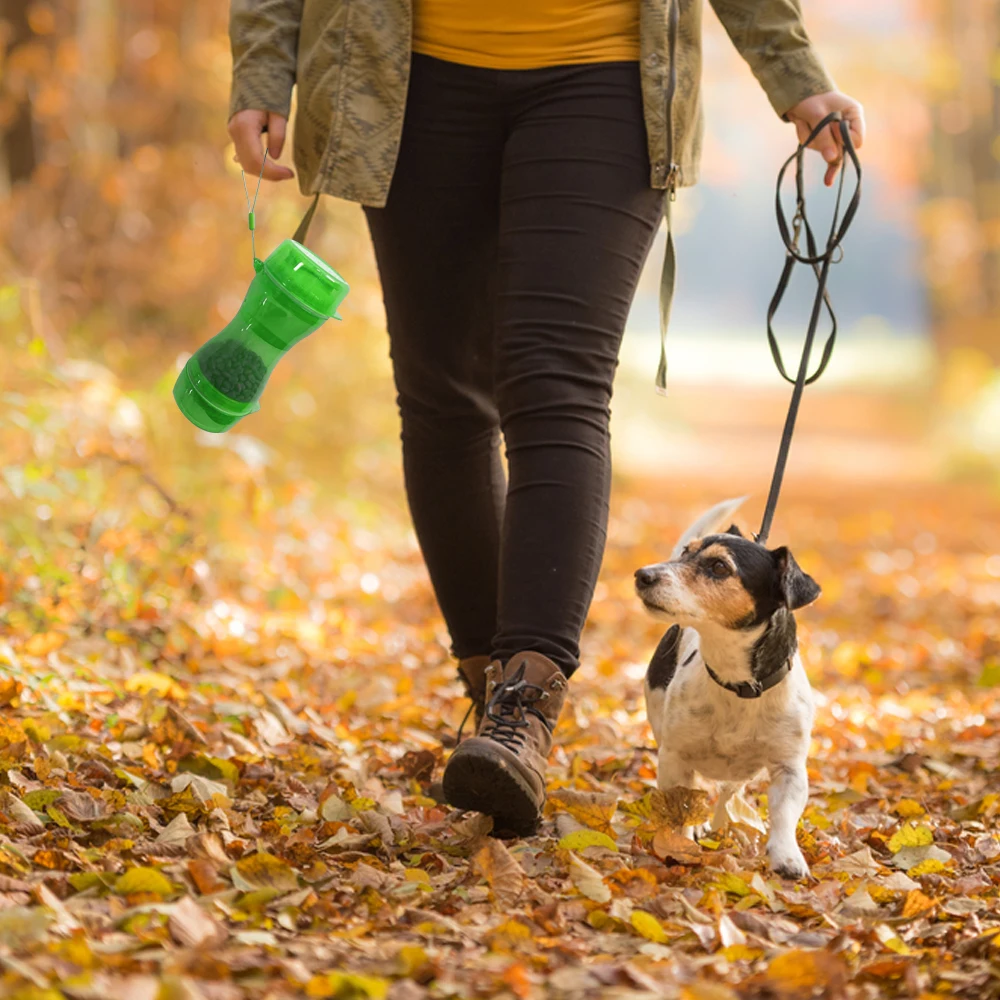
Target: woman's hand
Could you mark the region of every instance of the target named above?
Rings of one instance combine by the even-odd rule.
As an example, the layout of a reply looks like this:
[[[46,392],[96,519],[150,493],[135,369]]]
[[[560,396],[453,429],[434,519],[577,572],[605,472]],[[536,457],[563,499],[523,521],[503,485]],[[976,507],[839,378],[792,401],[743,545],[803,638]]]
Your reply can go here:
[[[247,173],[255,176],[260,175],[263,158],[262,134],[267,133],[268,139],[267,147],[268,159],[263,175],[265,179],[278,181],[291,179],[294,175],[292,170],[275,162],[281,156],[287,129],[287,119],[275,113],[262,110],[247,109],[234,114],[228,124],[228,132],[235,145],[235,159]]]
[[[795,124],[799,142],[805,142],[813,128],[829,114],[836,111],[841,112],[850,129],[851,138],[855,148],[860,149],[864,140],[865,126],[863,108],[855,99],[836,91],[832,91],[810,97],[797,104],[786,113],[786,117]],[[813,141],[810,147],[819,151],[828,164],[824,182],[828,186],[832,185],[842,163],[843,155],[839,128],[832,124]]]

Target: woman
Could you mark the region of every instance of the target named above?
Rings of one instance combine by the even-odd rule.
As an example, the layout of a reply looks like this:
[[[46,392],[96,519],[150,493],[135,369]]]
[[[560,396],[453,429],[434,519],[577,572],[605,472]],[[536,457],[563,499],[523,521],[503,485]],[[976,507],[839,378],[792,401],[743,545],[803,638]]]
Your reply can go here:
[[[267,131],[266,179],[287,180],[293,172],[280,164],[293,85],[299,86],[294,156],[303,193],[328,193],[364,204],[382,282],[402,427],[404,475],[414,525],[477,718],[477,734],[452,753],[443,778],[446,797],[454,806],[491,814],[498,829],[529,833],[540,818],[550,738],[579,658],[579,640],[603,554],[610,488],[609,405],[621,336],[643,262],[673,190],[696,181],[702,131],[699,95],[701,3],[695,0],[232,0],[233,90],[229,130],[244,170],[259,173]],[[794,123],[801,139],[830,111],[843,111],[860,146],[864,127],[859,104],[836,91],[805,36],[798,0],[712,0],[713,7],[780,115]],[[817,141],[831,184],[841,160],[832,128]],[[502,431],[511,481],[506,483],[497,446]]]

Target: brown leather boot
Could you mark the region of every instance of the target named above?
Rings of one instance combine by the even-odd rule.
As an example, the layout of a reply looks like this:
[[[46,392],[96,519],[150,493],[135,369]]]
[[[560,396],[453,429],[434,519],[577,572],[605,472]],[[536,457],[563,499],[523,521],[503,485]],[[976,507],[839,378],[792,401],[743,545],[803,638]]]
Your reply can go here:
[[[458,670],[459,677],[462,681],[467,695],[472,701],[471,709],[474,713],[474,732],[478,732],[482,722],[485,707],[486,691],[486,672],[490,664],[489,656],[481,655],[459,659]],[[458,739],[460,740],[462,728],[460,726]],[[465,719],[462,724],[464,728]]]
[[[514,655],[504,667],[498,662],[491,663],[486,672],[486,705],[484,718],[476,736],[461,743],[451,756],[444,773],[443,784],[446,801],[456,808],[478,811],[493,816],[496,831],[508,831],[521,836],[531,834],[537,828],[545,798],[545,769],[552,742],[552,733],[565,700],[567,680],[557,665],[541,654],[530,651]]]

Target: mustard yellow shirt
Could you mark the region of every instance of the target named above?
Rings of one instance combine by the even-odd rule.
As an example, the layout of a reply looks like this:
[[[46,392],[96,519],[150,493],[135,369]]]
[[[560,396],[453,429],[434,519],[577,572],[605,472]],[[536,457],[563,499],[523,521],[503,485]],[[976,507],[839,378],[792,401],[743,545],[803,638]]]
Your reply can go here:
[[[413,51],[459,64],[498,69],[528,69],[567,64],[635,60],[639,59],[639,0],[414,0]]]

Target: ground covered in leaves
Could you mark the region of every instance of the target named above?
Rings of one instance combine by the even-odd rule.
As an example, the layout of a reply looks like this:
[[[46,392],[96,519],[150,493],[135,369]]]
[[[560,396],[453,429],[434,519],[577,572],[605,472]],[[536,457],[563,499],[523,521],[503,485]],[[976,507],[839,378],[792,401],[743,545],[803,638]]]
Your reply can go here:
[[[359,468],[337,502],[325,503],[291,469],[263,461],[252,438],[235,435],[214,451],[204,442],[184,461],[213,468],[200,480],[163,472],[182,465],[166,440],[193,439],[165,400],[136,403],[96,366],[49,367],[36,358],[5,392],[0,428],[5,458],[0,500],[0,995],[11,1000],[233,1000],[237,998],[658,997],[716,1000],[750,997],[980,997],[1000,995],[1000,783],[995,772],[1000,754],[1000,526],[988,488],[789,492],[775,535],[824,586],[824,598],[801,616],[804,656],[821,701],[811,760],[811,798],[798,834],[813,877],[798,885],[770,876],[762,849],[764,795],[733,807],[729,826],[693,843],[676,829],[705,810],[703,795],[667,798],[654,791],[655,758],[641,705],[641,677],[659,628],[642,616],[630,591],[633,568],[664,556],[682,527],[721,496],[714,487],[634,480],[617,484],[608,556],[551,765],[548,813],[538,837],[502,843],[479,816],[451,813],[432,794],[465,707],[398,493],[395,465]]]

